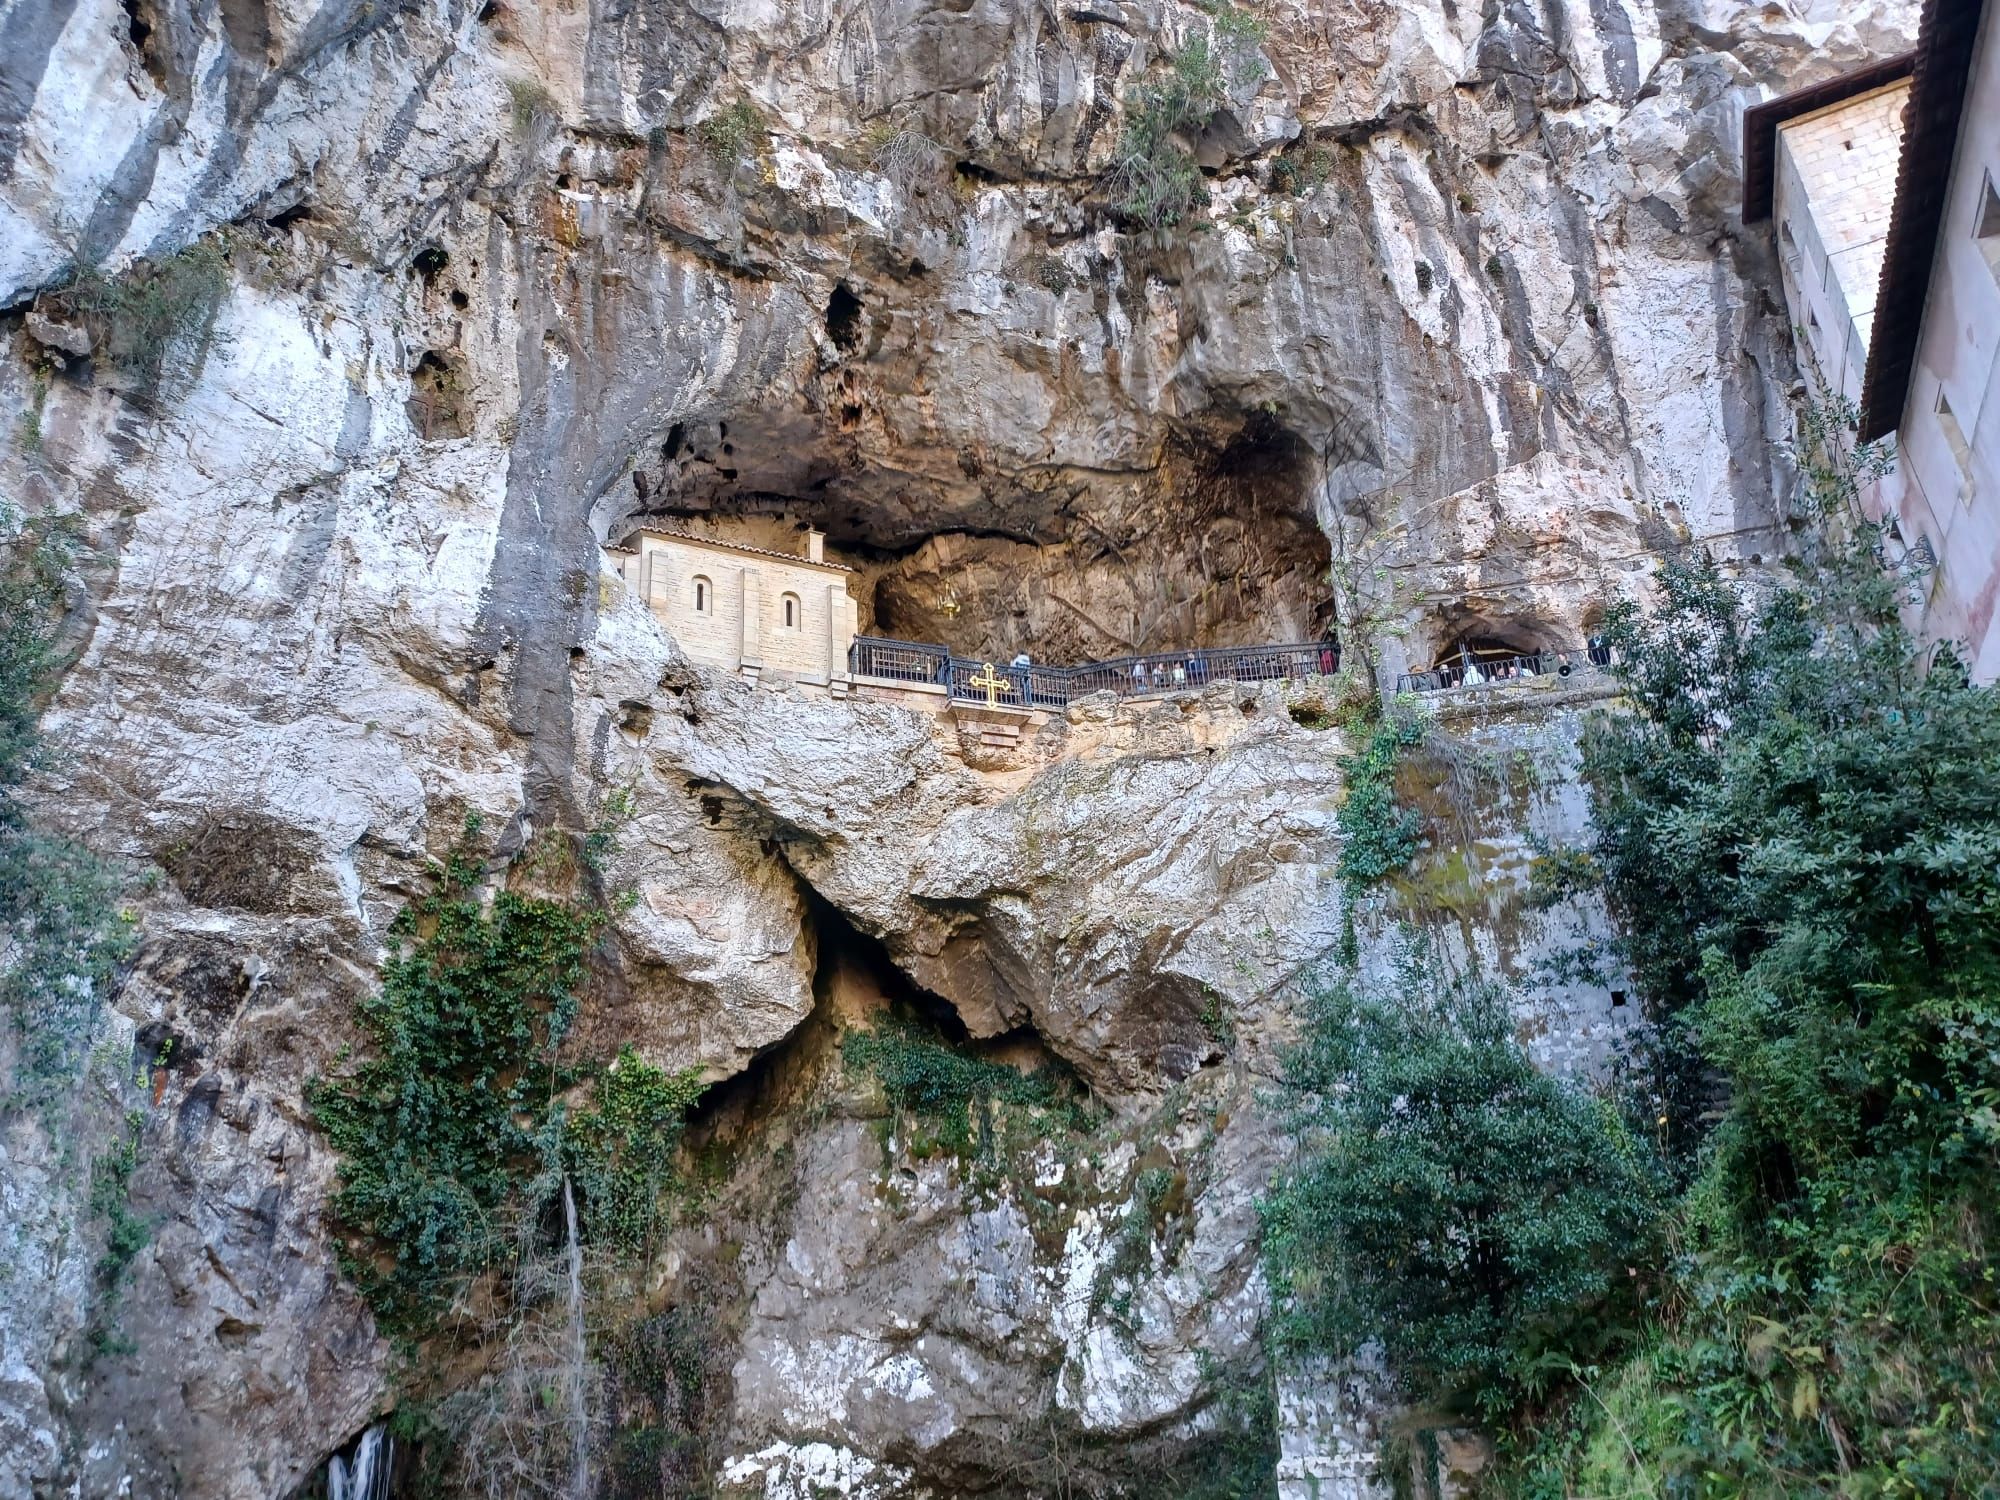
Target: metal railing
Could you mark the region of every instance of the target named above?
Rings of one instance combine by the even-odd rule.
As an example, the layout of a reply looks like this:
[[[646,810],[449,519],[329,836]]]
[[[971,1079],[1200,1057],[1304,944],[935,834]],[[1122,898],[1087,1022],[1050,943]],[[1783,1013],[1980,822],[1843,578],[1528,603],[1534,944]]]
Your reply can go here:
[[[1580,673],[1602,670],[1615,660],[1609,647],[1599,645],[1579,648],[1550,648],[1539,652],[1507,657],[1452,662],[1424,672],[1402,674],[1397,681],[1397,693],[1425,693],[1502,687],[1521,680],[1545,678],[1568,679]]]
[[[1204,687],[1212,683],[1300,680],[1337,671],[1340,654],[1333,644],[1324,642],[1193,650],[1128,656],[1069,667],[991,663],[998,685],[991,689],[996,702],[1012,707],[1059,708],[1091,693],[1108,692],[1127,698]],[[984,703],[988,698],[985,661],[953,656],[944,647],[859,635],[850,649],[850,672],[860,677],[945,688],[954,700]]]
[[[948,684],[950,656],[944,647],[875,637],[855,636],[850,648],[849,669],[851,674],[913,684],[942,686]]]

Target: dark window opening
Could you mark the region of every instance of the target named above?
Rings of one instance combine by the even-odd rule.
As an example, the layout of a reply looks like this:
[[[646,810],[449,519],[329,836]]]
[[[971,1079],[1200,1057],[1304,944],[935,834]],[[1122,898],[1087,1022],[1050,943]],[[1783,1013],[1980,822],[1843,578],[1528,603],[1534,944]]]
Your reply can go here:
[[[469,308],[469,297],[464,291],[455,289],[450,293],[450,301],[455,308],[462,311]]]
[[[1611,1004],[1613,1008],[1624,1008],[1627,1004],[1627,991],[1620,989],[1610,991]]]

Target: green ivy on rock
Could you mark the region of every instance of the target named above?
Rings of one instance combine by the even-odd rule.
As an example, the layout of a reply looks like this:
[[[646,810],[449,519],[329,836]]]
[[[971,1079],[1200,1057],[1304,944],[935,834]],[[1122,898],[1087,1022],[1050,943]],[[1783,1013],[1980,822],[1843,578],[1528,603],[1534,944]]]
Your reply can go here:
[[[580,1191],[584,1238],[628,1251],[645,1243],[661,1220],[685,1113],[700,1091],[692,1073],[671,1077],[627,1049],[609,1068],[589,1072],[559,1059],[604,912],[559,898],[504,889],[483,900],[477,819],[468,820],[465,837],[431,873],[431,889],[405,907],[392,924],[380,989],[358,1006],[366,1056],[339,1077],[314,1080],[308,1103],[342,1163],[333,1214],[348,1235],[343,1262],[389,1331],[411,1337],[425,1333],[469,1281],[510,1253],[514,1230],[542,1206],[536,1198],[567,1173]],[[566,1095],[588,1084],[591,1103],[572,1110]]]

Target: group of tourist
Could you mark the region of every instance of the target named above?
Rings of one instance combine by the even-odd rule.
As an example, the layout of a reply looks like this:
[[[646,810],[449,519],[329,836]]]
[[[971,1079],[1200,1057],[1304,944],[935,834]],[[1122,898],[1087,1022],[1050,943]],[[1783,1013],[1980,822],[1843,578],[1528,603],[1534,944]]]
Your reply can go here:
[[[1185,660],[1163,661],[1136,661],[1131,668],[1131,691],[1135,693],[1156,692],[1193,685],[1199,686],[1207,680],[1206,662],[1200,657],[1191,653]]]
[[[1584,663],[1600,668],[1610,663],[1612,651],[1600,635],[1591,635],[1583,651],[1549,649],[1500,659],[1478,660],[1462,650],[1459,660],[1441,664],[1428,672],[1414,674],[1404,681],[1412,691],[1436,691],[1552,675],[1566,677]]]

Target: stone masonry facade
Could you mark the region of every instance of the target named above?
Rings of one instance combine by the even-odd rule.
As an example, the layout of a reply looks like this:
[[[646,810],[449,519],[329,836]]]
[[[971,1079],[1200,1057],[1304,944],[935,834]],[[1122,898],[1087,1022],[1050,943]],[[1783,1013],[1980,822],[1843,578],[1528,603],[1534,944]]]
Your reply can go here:
[[[703,665],[740,672],[754,680],[765,673],[786,680],[824,686],[846,679],[849,650],[857,628],[857,607],[848,592],[849,569],[825,561],[820,533],[808,532],[806,556],[799,557],[662,530],[642,529],[606,556],[624,583],[637,592],[690,658]]]

